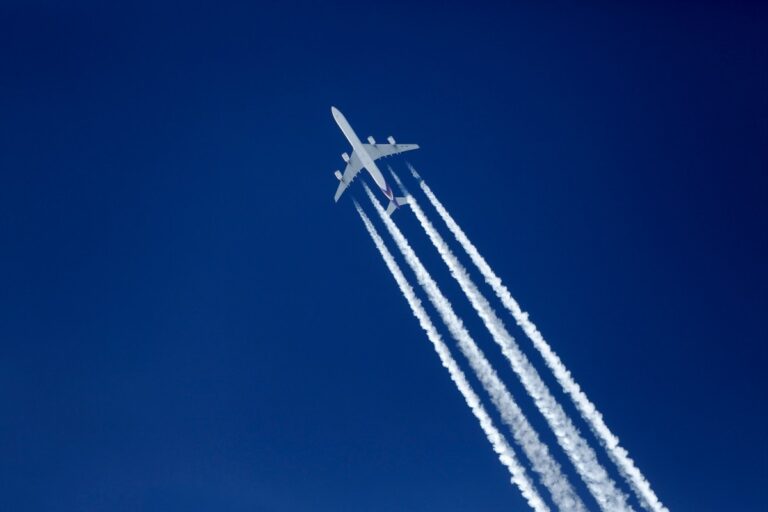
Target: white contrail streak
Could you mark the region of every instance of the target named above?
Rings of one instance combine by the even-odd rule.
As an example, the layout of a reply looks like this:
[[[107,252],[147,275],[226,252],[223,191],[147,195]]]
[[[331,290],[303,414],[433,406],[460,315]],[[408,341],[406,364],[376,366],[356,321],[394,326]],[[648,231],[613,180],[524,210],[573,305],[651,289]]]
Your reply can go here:
[[[504,422],[510,427],[516,440],[531,459],[534,468],[551,494],[554,502],[563,511],[586,511],[585,506],[561,472],[560,468],[552,458],[544,444],[540,442],[537,435],[508,390],[464,326],[462,321],[455,313],[448,299],[444,296],[403,235],[391,219],[386,214],[366,185],[365,190],[403,255],[452,335],[500,413]]]
[[[432,191],[418,175],[410,164],[409,169],[419,181],[421,188],[457,240],[506,308],[513,316],[516,322],[524,331],[541,355],[563,389],[571,398],[579,412],[606,450],[608,454],[632,489],[645,509],[655,512],[669,512],[651,488],[650,484],[629,456],[627,450],[620,446],[618,438],[609,429],[605,423],[601,414],[575,381],[571,374],[524,311],[486,261]]]
[[[495,427],[491,418],[483,406],[479,397],[472,388],[465,375],[454,359],[418,298],[380,236],[360,206],[355,201],[355,206],[368,232],[407,301],[414,315],[427,335],[439,357],[443,366],[448,370],[450,377],[456,385],[472,412],[479,422],[482,429],[500,460],[507,468],[512,476],[511,480],[518,487],[530,506],[538,512],[545,512],[549,510],[536,490],[517,459],[513,450],[504,437]]]
[[[581,435],[561,406],[555,399],[537,371],[519,348],[516,342],[456,257],[421,209],[415,198],[411,197],[409,203],[418,220],[476,311],[496,342],[511,364],[514,371],[557,437],[559,443],[596,500],[603,511],[611,512],[632,510],[626,502],[626,497],[618,488],[597,459],[595,452]],[[398,177],[392,173],[401,188],[404,188]]]

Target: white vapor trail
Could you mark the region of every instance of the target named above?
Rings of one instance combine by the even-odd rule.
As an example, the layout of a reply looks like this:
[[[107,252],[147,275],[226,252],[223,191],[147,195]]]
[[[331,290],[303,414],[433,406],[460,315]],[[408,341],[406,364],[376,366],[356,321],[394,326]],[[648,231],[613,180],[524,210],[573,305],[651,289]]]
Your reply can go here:
[[[512,475],[511,480],[518,487],[530,506],[538,512],[548,512],[548,508],[534,487],[511,447],[501,433],[496,429],[491,418],[483,406],[479,397],[472,388],[465,375],[452,356],[426,311],[370,220],[355,201],[356,209],[388,268],[406,299],[414,315],[427,335],[439,357],[443,366],[448,370],[450,377],[456,385],[472,412],[479,422],[482,429],[500,460]]]
[[[456,340],[460,349],[500,413],[504,422],[510,426],[516,440],[531,459],[535,469],[552,495],[552,499],[561,510],[582,512],[586,510],[583,503],[562,474],[558,465],[551,457],[545,445],[539,441],[538,437],[512,396],[491,365],[465,328],[462,321],[455,313],[450,302],[440,290],[399,229],[384,211],[369,189],[365,185],[365,190],[403,255],[452,335]]]
[[[499,345],[529,394],[555,434],[558,442],[565,452],[602,510],[612,512],[633,510],[626,502],[626,497],[618,488],[597,459],[595,452],[581,435],[542,379],[494,311],[488,301],[479,290],[441,236],[428,219],[416,200],[411,196],[409,203],[418,220],[476,311],[491,334],[495,342]],[[398,177],[392,173],[401,188],[404,188]]]
[[[609,456],[631,488],[644,508],[653,512],[669,512],[651,488],[650,484],[629,456],[627,450],[620,446],[618,438],[609,429],[605,423],[601,414],[575,381],[570,372],[543,337],[535,325],[513,297],[510,292],[428,186],[418,175],[413,167],[409,165],[410,170],[420,183],[420,187],[454,236],[463,248],[505,307],[509,311],[540,353],[562,388],[570,397],[583,418],[606,450]]]

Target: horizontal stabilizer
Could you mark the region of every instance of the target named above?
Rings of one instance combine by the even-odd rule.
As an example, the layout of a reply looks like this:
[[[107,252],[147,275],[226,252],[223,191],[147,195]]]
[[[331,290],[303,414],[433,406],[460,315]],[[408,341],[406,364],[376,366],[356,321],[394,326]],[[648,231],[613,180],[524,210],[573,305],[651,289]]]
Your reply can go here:
[[[385,213],[389,216],[398,208],[408,203],[409,202],[408,197],[404,196],[396,197],[389,203]]]

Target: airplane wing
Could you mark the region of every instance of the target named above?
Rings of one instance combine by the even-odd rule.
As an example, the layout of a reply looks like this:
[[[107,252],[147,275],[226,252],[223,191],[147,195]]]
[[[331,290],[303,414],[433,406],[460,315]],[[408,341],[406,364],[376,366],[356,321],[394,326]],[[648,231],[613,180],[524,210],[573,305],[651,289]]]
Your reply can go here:
[[[358,174],[362,168],[362,164],[356,152],[353,152],[348,162],[343,175],[339,176],[337,170],[337,176],[340,182],[334,197],[334,201],[337,202],[339,198],[345,190]]]
[[[363,146],[369,154],[373,160],[394,155],[408,151],[414,150],[420,147],[416,144],[397,144],[379,143],[377,144],[363,144]]]

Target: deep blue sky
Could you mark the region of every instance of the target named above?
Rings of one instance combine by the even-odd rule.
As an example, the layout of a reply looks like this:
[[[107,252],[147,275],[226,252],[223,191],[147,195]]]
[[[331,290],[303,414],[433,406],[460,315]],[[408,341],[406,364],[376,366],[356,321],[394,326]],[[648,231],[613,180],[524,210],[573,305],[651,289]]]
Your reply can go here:
[[[4,2],[0,9],[0,509],[18,511],[143,510],[154,511],[523,510],[527,508],[433,353],[353,211],[350,196],[333,205],[334,172],[348,146],[330,116],[330,105],[339,106],[360,134],[419,143],[423,148],[410,158],[515,294],[608,420],[661,498],[673,511],[763,510],[768,468],[766,391],[768,278],[768,11],[748,3],[692,5],[520,5],[503,8],[471,3],[414,6],[404,2],[224,4],[54,6],[41,2]],[[408,211],[396,216],[548,443],[553,438]],[[520,343],[540,369],[541,361],[520,333]]]

